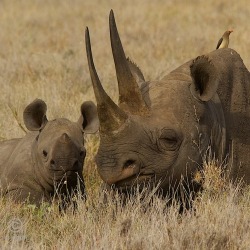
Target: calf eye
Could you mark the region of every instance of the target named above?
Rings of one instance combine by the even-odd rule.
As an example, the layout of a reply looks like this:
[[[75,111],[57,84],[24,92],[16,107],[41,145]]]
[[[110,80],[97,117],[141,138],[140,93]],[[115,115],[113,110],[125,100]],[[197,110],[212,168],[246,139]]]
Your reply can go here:
[[[42,153],[44,157],[47,157],[48,154],[46,150],[43,150]]]
[[[86,155],[86,150],[81,150],[80,155],[81,158],[84,158]]]

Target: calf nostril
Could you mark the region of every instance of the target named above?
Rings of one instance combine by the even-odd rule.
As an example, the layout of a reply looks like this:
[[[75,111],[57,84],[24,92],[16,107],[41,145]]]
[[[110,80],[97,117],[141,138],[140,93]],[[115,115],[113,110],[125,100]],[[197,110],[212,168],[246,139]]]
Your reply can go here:
[[[77,170],[79,168],[78,165],[79,167],[79,162],[76,160],[73,165],[73,170]]]
[[[50,166],[53,168],[55,168],[55,161],[53,160],[50,161]]]
[[[130,160],[132,159],[128,160],[124,163],[123,168],[127,168],[130,167],[134,164],[135,164],[136,161],[134,160]]]

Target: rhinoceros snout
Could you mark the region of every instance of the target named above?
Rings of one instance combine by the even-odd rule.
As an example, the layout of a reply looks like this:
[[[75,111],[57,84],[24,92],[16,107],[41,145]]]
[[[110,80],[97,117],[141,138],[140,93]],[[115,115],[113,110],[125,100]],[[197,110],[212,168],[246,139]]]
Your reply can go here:
[[[116,183],[121,181],[132,177],[133,176],[137,176],[140,172],[140,161],[134,156],[124,155],[121,160],[117,162],[117,166],[118,167],[114,168],[113,164],[109,165],[102,162],[102,167],[99,167],[98,170],[102,179],[107,183],[110,185],[116,184]]]

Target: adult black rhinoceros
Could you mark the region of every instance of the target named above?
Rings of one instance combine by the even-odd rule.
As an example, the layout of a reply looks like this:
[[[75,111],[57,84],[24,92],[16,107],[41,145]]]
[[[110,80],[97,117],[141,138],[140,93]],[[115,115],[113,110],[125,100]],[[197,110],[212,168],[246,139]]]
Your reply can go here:
[[[114,103],[104,90],[98,77],[93,61],[88,28],[86,31],[86,47],[90,73],[97,104],[97,109],[100,122],[100,146],[96,157],[96,161],[99,173],[104,182],[124,190],[136,183],[151,183],[160,180],[160,186],[163,191],[175,190],[182,179],[187,184],[191,190],[196,188],[192,184],[192,178],[198,167],[202,165],[202,158],[205,151],[210,147],[217,156],[223,159],[232,150],[233,169],[231,173],[233,177],[243,177],[246,182],[250,183],[250,75],[239,55],[233,49],[221,49],[187,62],[158,81],[146,82],[140,69],[133,63],[126,58],[123,49],[116,26],[112,10],[109,19],[111,43],[119,89],[119,106]]]
[[[31,203],[40,204],[41,200],[50,201],[53,197],[58,198],[62,195],[63,199],[72,195],[77,189],[83,197],[84,195],[84,182],[82,174],[83,167],[83,163],[86,153],[83,142],[83,133],[94,133],[99,128],[96,106],[91,101],[84,102],[81,107],[81,115],[78,122],[72,122],[67,119],[63,118],[47,121],[46,114],[47,107],[45,102],[37,98],[25,108],[23,115],[25,125],[30,132],[23,138],[14,139],[0,142],[0,190],[3,195],[10,196],[19,201],[24,201],[28,199]]]

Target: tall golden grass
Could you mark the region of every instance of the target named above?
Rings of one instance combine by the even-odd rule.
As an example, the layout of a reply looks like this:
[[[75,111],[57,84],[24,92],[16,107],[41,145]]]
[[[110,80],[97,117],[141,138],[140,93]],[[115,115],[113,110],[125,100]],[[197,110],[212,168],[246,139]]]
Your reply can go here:
[[[0,94],[0,140],[24,136],[22,113],[25,106],[36,98],[42,98],[48,104],[48,118],[65,117],[74,121],[79,117],[81,103],[86,100],[95,100],[91,85],[85,52],[84,37],[85,26],[89,26],[95,63],[105,88],[112,98],[117,99],[117,86],[110,46],[108,26],[108,14],[111,8],[115,11],[117,23],[126,53],[130,57],[141,67],[147,80],[155,79],[191,59],[214,50],[218,40],[225,30],[229,28],[235,29],[230,38],[230,47],[236,50],[242,57],[247,67],[250,68],[249,38],[250,30],[249,22],[250,6],[246,0],[230,1],[199,1],[130,0],[126,1],[68,0],[1,0],[0,5]],[[178,204],[166,208],[165,201],[153,196],[150,206],[145,210],[150,193],[143,198],[138,194],[135,200],[131,200],[123,207],[118,196],[112,197],[108,196],[108,203],[104,204],[103,199],[98,190],[101,182],[97,174],[94,157],[98,147],[98,135],[86,136],[87,157],[85,161],[84,174],[88,192],[88,199],[86,203],[78,202],[79,209],[75,213],[70,209],[61,216],[56,206],[45,204],[40,208],[29,205],[14,204],[4,198],[0,198],[0,249],[7,249],[182,249],[250,249],[250,190],[228,182],[221,177],[220,169],[212,161],[205,165],[204,173],[197,175],[197,181],[203,182],[204,192],[198,196],[194,203],[194,209],[182,215],[178,214]]]

